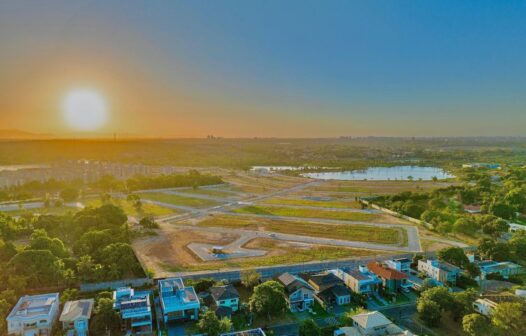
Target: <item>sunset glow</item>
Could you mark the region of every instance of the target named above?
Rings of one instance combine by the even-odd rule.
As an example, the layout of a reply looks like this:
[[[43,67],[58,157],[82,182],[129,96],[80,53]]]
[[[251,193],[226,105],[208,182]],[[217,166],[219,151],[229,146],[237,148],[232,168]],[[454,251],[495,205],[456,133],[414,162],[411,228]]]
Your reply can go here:
[[[107,108],[106,103],[102,96],[96,92],[91,90],[82,89],[69,92],[64,98],[62,108],[65,120],[68,125],[75,130],[80,131],[95,131],[101,128],[107,122]]]

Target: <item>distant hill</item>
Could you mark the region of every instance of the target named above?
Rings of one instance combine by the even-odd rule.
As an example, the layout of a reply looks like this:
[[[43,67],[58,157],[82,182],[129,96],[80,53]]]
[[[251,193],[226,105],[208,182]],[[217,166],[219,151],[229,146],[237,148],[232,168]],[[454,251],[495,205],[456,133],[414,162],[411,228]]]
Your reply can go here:
[[[13,129],[6,129],[4,130],[0,129],[0,140],[9,140],[14,139],[12,140],[31,139],[47,139],[52,137],[52,135],[48,134],[43,134],[33,133],[25,131]]]

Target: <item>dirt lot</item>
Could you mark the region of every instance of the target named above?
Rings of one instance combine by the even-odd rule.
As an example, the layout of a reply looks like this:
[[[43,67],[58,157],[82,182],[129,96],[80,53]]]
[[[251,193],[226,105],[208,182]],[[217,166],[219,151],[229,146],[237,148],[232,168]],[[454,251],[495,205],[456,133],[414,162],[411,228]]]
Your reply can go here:
[[[147,269],[154,271],[156,275],[161,272],[168,266],[186,265],[199,263],[200,259],[191,252],[186,246],[191,242],[225,245],[235,240],[239,236],[199,231],[172,229],[174,230],[160,232],[158,236],[153,236],[137,240],[133,242],[133,247],[137,252],[139,260],[145,265]]]

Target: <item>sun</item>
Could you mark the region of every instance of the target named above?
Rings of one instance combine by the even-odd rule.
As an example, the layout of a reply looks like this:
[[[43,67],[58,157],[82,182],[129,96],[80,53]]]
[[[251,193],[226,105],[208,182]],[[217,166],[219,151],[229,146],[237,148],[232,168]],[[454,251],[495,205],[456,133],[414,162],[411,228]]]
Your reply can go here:
[[[105,99],[96,91],[88,89],[77,89],[66,94],[62,103],[62,110],[65,121],[69,126],[78,131],[94,131],[99,129],[104,126],[107,120],[107,105]]]

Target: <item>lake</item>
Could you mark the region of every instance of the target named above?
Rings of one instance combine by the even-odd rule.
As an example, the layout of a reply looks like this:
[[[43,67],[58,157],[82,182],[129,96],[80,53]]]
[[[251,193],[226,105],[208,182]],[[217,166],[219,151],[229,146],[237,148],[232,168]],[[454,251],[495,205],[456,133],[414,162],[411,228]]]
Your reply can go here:
[[[431,180],[435,177],[442,179],[452,178],[455,176],[450,174],[446,171],[440,168],[434,167],[406,166],[396,166],[392,167],[373,167],[363,170],[359,170],[335,172],[326,172],[308,173],[300,174],[303,176],[317,179],[330,180],[409,180],[410,175],[415,180],[423,180],[427,181]]]

